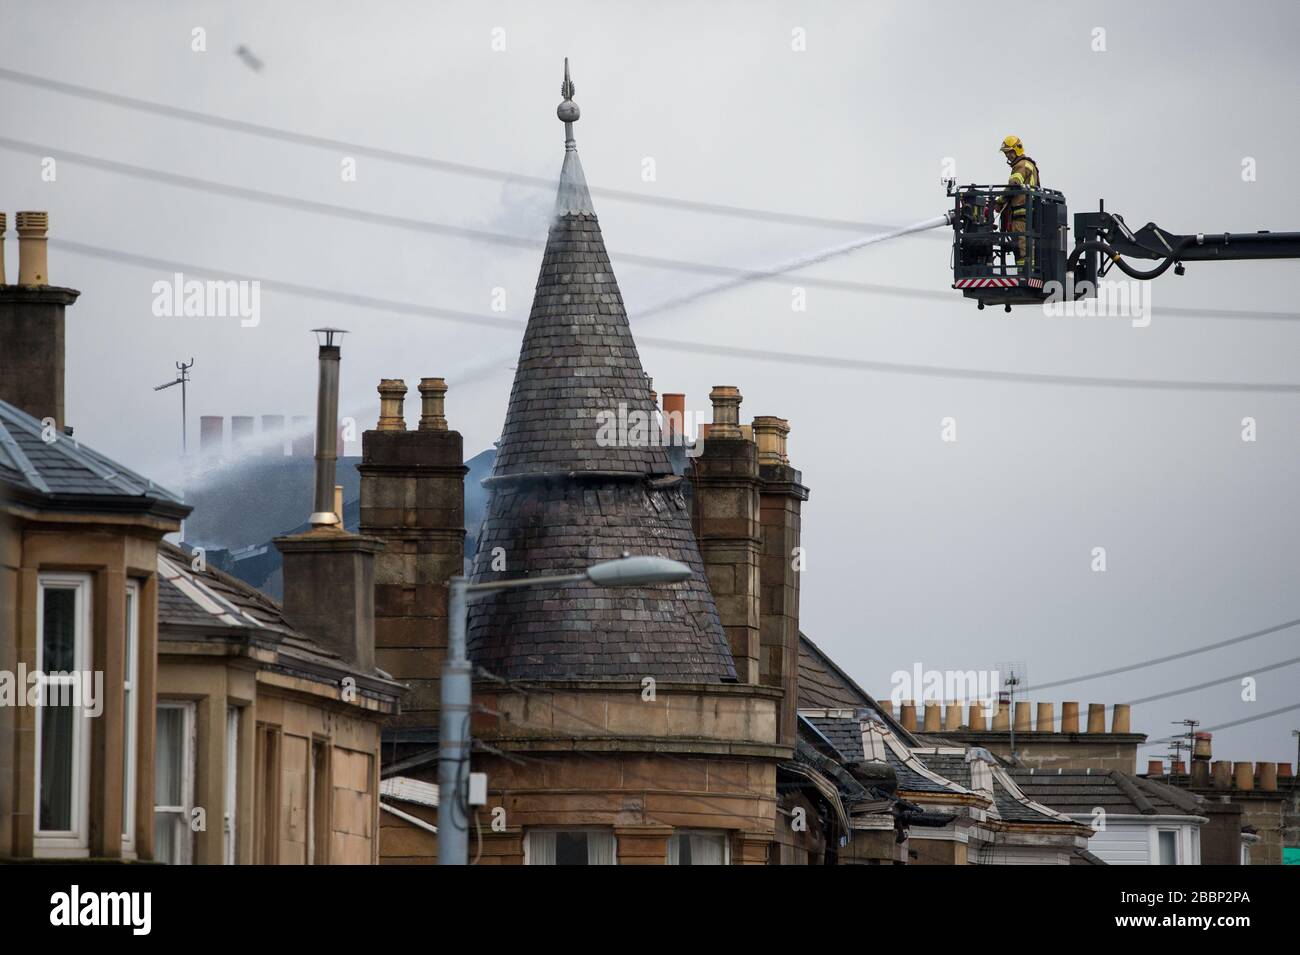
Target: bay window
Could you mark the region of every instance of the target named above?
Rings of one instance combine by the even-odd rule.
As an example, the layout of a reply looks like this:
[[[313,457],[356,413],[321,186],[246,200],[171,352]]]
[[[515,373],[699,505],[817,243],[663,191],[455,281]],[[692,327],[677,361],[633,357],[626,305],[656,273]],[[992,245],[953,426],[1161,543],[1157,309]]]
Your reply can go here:
[[[36,669],[45,683],[35,719],[35,769],[36,795],[34,845],[37,855],[74,857],[88,855],[90,717],[84,692],[95,687],[91,672],[91,581],[88,574],[47,573],[38,576]]]
[[[155,757],[155,860],[171,864],[190,864],[192,857],[191,818],[194,796],[194,721],[195,705],[191,702],[161,702],[157,703]]]

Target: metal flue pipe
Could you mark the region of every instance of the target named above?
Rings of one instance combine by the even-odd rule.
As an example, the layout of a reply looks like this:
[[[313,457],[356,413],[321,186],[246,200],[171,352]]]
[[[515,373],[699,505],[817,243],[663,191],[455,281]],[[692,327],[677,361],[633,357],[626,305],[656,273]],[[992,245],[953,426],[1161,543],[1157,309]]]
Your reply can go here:
[[[315,452],[315,482],[313,511],[308,521],[312,527],[341,525],[341,515],[334,513],[334,493],[337,461],[339,382],[341,351],[340,344],[344,331],[336,328],[321,328],[312,330],[318,335],[319,351],[319,378],[316,422],[317,428]]]

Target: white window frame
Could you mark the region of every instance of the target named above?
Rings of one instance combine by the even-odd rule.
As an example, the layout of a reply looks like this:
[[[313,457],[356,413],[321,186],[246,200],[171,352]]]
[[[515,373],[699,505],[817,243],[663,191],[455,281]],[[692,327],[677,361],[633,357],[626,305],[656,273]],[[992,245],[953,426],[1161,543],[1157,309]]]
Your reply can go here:
[[[179,709],[182,713],[182,758],[181,763],[182,781],[181,794],[183,802],[179,805],[154,805],[155,825],[158,814],[179,815],[182,833],[179,856],[172,864],[187,865],[192,864],[193,852],[193,835],[191,823],[194,800],[196,706],[193,701],[159,700],[156,705],[158,709]]]
[[[90,717],[83,707],[77,707],[80,718],[73,718],[71,799],[72,803],[71,829],[65,830],[41,830],[40,825],[42,730],[45,706],[41,706],[36,712],[34,750],[34,854],[41,857],[76,858],[89,856],[89,794],[91,731]],[[36,612],[36,670],[44,674],[44,622],[45,594],[47,590],[72,589],[75,594],[74,672],[85,674],[90,671],[92,624],[92,580],[88,573],[38,573]]]
[[[1157,865],[1163,865],[1160,853],[1160,836],[1164,833],[1169,833],[1173,835],[1174,857],[1172,865],[1183,865],[1184,849],[1182,843],[1182,833],[1181,828],[1165,826],[1155,828],[1153,834],[1153,863]]]
[[[610,827],[588,826],[537,826],[528,828],[524,835],[524,866],[531,865],[531,833],[536,832],[548,832],[574,834],[579,833],[596,833],[609,836],[612,844],[612,863],[615,867],[619,864],[618,841],[617,836]]]
[[[223,865],[237,865],[238,762],[239,750],[239,730],[240,708],[230,704],[227,708],[225,745],[225,772],[223,826]]]
[[[729,866],[731,862],[731,841],[728,830],[704,829],[674,829],[669,837],[670,840],[681,836],[707,836],[721,839],[723,844],[723,855],[722,866]],[[665,864],[667,864],[667,846],[665,852]]]
[[[132,579],[126,585],[124,610],[126,614],[123,683],[124,708],[123,713],[123,788],[122,811],[122,850],[124,855],[134,856],[135,850],[137,771],[138,710],[139,706],[138,692],[140,599],[140,584]]]

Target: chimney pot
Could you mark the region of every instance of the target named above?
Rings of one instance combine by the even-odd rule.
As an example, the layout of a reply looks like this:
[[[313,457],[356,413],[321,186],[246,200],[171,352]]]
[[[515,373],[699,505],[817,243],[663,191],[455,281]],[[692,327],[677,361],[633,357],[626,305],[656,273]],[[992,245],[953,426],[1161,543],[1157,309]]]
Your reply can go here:
[[[337,525],[342,529],[343,523],[343,485],[335,485],[333,497],[334,505],[334,513],[337,519]]]
[[[960,704],[955,701],[950,701],[945,708],[944,725],[945,731],[952,731],[959,730],[961,726],[962,712]]]
[[[1211,760],[1212,754],[1212,734],[1208,732],[1199,732],[1195,734],[1192,757],[1194,761],[1207,761]]]
[[[377,387],[380,397],[380,415],[377,426],[378,431],[407,431],[404,415],[404,400],[408,389],[403,379],[382,379]]]
[[[738,389],[733,386],[718,385],[714,387],[709,395],[713,410],[713,422],[708,435],[713,438],[726,438],[737,439],[742,437],[739,421],[739,407],[742,401],[742,397]]]
[[[917,724],[916,705],[914,701],[905,701],[901,703],[899,721],[903,728],[909,732],[916,732],[917,728]]]
[[[664,393],[662,397],[662,410],[665,430],[669,436],[685,436],[685,411],[686,395],[682,393]]]
[[[1037,706],[1036,729],[1038,733],[1055,733],[1054,704],[1047,702],[1040,702]]]
[[[1148,762],[1147,775],[1152,776],[1160,776],[1164,775],[1164,765],[1162,759],[1150,759]]]
[[[1032,724],[1031,720],[1032,704],[1028,701],[1017,701],[1015,704],[1014,717],[1015,729],[1017,733],[1028,733],[1032,731]]]
[[[48,264],[47,247],[48,213],[44,211],[19,211],[16,215],[16,228],[19,238],[19,263],[18,286],[48,286]]]
[[[941,712],[942,704],[936,700],[931,700],[925,704],[924,719],[924,732],[940,732],[942,727],[941,716]]]
[[[971,731],[984,732],[988,730],[988,713],[984,701],[974,701],[969,705],[967,725]]]
[[[418,428],[422,431],[445,431],[449,429],[445,415],[445,396],[448,389],[444,378],[421,378],[418,388],[421,396],[421,416]]]
[[[237,451],[244,450],[246,446],[252,439],[254,435],[254,417],[238,415],[231,417],[231,435],[233,448]]]
[[[220,459],[224,450],[224,416],[216,416],[206,415],[200,417],[200,452],[203,457],[209,459]]]
[[[1277,764],[1277,774],[1280,779],[1289,779],[1293,777],[1292,763],[1288,762]]]
[[[1104,734],[1106,730],[1105,719],[1105,704],[1093,703],[1088,704],[1087,727],[1087,732],[1090,733]]]
[[[1232,785],[1232,764],[1228,761],[1214,761],[1212,767],[1213,787],[1220,789],[1229,789]]]
[[[1074,701],[1066,701],[1062,703],[1062,710],[1061,733],[1077,734],[1079,731],[1079,703]]]
[[[1259,785],[1259,789],[1263,791],[1277,791],[1278,787],[1278,764],[1271,762],[1260,762],[1258,765]]]
[[[1126,734],[1130,733],[1131,719],[1130,704],[1115,704],[1112,713],[1112,733],[1121,734]]]
[[[1254,788],[1254,765],[1250,762],[1237,762],[1233,764],[1234,781],[1237,789],[1243,791],[1252,791]]]
[[[5,212],[0,212],[0,287],[7,284],[4,255],[7,238],[7,216]]]
[[[790,429],[788,421],[775,416],[758,416],[753,419],[752,430],[757,446],[759,464],[780,465],[788,465],[787,439]]]
[[[269,457],[284,457],[284,424],[285,420],[283,415],[262,415],[261,433],[263,438],[262,454]]]
[[[1002,700],[998,700],[992,719],[992,724],[991,728],[993,732],[1007,732],[1010,727],[1010,705],[1008,701]]]
[[[1174,775],[1182,775],[1186,774],[1186,765],[1184,761],[1180,760],[1176,760],[1173,764],[1172,771]]]

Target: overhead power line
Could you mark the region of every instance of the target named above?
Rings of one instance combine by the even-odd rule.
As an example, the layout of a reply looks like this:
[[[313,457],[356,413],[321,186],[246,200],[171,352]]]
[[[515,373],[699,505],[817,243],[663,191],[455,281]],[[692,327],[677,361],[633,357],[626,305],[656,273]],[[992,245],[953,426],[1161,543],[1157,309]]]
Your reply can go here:
[[[275,140],[370,157],[397,164],[468,177],[554,189],[554,178],[522,174],[494,168],[418,155],[334,138],[303,133],[146,100],[0,67],[0,79],[61,94]],[[640,193],[634,191],[592,186],[588,189],[593,195],[615,200],[705,214],[719,215],[752,220],[862,232],[887,231],[896,227],[891,225],[761,209]]]
[[[1085,682],[1104,677],[1111,676],[1181,659],[1249,641],[1283,631],[1300,625],[1300,619],[1293,620],[1175,653],[1152,658],[1134,663],[1028,687],[1024,692],[1039,692],[1048,689]]]
[[[296,197],[127,163],[51,146],[0,136],[0,148],[42,157],[49,156],[117,174],[201,192],[374,225],[517,248],[544,249],[546,238],[533,238]],[[649,309],[646,314],[677,308],[741,283],[754,280],[791,282],[791,268],[751,269],[621,251],[610,251],[610,259],[639,266],[729,277],[733,281],[683,295]],[[926,289],[804,275],[797,278],[798,285],[826,290],[950,302],[958,301],[950,289]],[[1208,319],[1230,318],[1271,321],[1298,321],[1300,313],[1241,309],[1219,309],[1161,305],[1161,314]]]
[[[1300,702],[1270,710],[1256,715],[1210,726],[1201,727],[1202,732],[1212,732],[1248,724],[1300,709]],[[1150,748],[1166,746],[1175,739],[1186,739],[1183,735],[1167,737],[1145,743],[1138,748]]]
[[[1251,393],[1300,394],[1300,383],[1272,383],[1116,378],[1035,373],[897,363],[776,351],[637,335],[641,344],[681,353],[717,355],[783,364],[947,379],[1098,388],[1140,389],[1178,392]],[[381,311],[418,315],[481,327],[523,329],[523,321],[385,299],[248,275],[91,245],[70,240],[50,238],[49,245],[77,254],[172,272],[185,272],[228,280],[256,280],[269,290]]]

